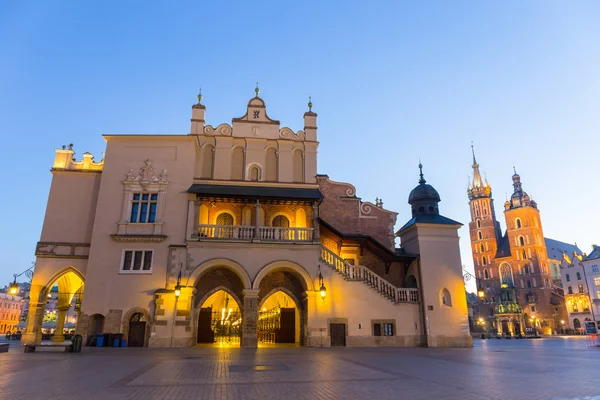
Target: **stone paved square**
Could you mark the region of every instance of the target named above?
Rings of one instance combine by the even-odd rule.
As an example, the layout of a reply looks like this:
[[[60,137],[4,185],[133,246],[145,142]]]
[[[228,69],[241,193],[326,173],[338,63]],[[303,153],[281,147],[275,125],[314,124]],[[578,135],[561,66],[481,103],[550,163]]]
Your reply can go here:
[[[600,360],[600,348],[591,347],[585,338],[570,337],[533,340],[476,340],[474,348],[460,349],[388,348],[291,348],[228,349],[210,348],[168,349],[138,348],[85,348],[81,354],[47,353],[25,354],[15,341],[8,352],[0,355],[0,399],[17,399],[91,400],[100,399],[343,399],[445,399],[540,400],[571,399],[600,400],[600,382],[597,371]]]

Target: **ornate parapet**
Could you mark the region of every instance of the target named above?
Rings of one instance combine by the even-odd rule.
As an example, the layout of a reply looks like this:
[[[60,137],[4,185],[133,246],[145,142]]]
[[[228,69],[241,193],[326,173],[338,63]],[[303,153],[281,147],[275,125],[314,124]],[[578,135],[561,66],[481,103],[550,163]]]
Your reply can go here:
[[[71,171],[94,172],[101,172],[104,164],[104,158],[99,162],[94,162],[94,156],[87,152],[83,153],[83,159],[77,162],[74,156],[73,143],[67,146],[63,144],[62,149],[56,149],[55,160],[52,169],[54,171]]]
[[[54,242],[37,242],[35,255],[38,257],[47,258],[66,258],[87,259],[89,255],[90,243],[76,243]]]

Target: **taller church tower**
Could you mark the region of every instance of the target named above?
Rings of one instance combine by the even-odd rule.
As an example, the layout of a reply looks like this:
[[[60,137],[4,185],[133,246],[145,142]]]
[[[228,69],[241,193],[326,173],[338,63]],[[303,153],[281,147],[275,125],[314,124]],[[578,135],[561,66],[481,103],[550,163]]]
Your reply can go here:
[[[473,178],[469,183],[468,190],[469,202],[471,213],[471,220],[469,226],[473,258],[475,268],[476,276],[488,279],[494,278],[485,267],[490,265],[496,255],[498,247],[498,242],[501,236],[500,225],[496,219],[491,187],[486,179],[482,179],[478,164],[475,157],[473,146],[472,145],[473,157]],[[484,271],[488,275],[484,277]]]

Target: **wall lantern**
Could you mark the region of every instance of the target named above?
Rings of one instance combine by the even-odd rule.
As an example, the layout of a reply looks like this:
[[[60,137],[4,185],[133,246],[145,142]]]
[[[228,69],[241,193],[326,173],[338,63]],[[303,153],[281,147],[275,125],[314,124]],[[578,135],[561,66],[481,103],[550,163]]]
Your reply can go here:
[[[12,296],[16,296],[19,292],[19,286],[17,282],[16,281],[16,274],[14,280],[9,286],[8,293]]]
[[[178,275],[177,282],[175,288],[175,296],[177,300],[180,297],[181,293],[181,284],[180,286],[181,278],[181,270]]]
[[[481,285],[478,288],[478,296],[480,299],[484,299],[485,297],[485,292]]]
[[[319,288],[321,298],[324,300],[326,296],[326,288],[323,281],[323,277],[320,268],[320,263],[319,265],[319,280],[320,290]]]

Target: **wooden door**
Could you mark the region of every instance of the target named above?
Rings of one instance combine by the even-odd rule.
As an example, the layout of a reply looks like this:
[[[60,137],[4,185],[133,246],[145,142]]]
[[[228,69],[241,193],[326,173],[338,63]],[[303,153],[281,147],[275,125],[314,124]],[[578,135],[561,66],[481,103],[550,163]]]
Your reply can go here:
[[[211,327],[212,317],[212,307],[208,307],[206,308],[201,308],[199,315],[197,341],[197,343],[214,343],[214,333]]]
[[[128,347],[143,347],[144,345],[145,334],[146,326],[146,321],[135,321],[137,322],[132,321],[129,325],[129,330],[127,344]]]
[[[295,343],[295,308],[280,308],[280,327],[277,338],[276,343]]]
[[[341,323],[330,323],[330,330],[331,346],[346,346],[346,337],[345,324]]]

